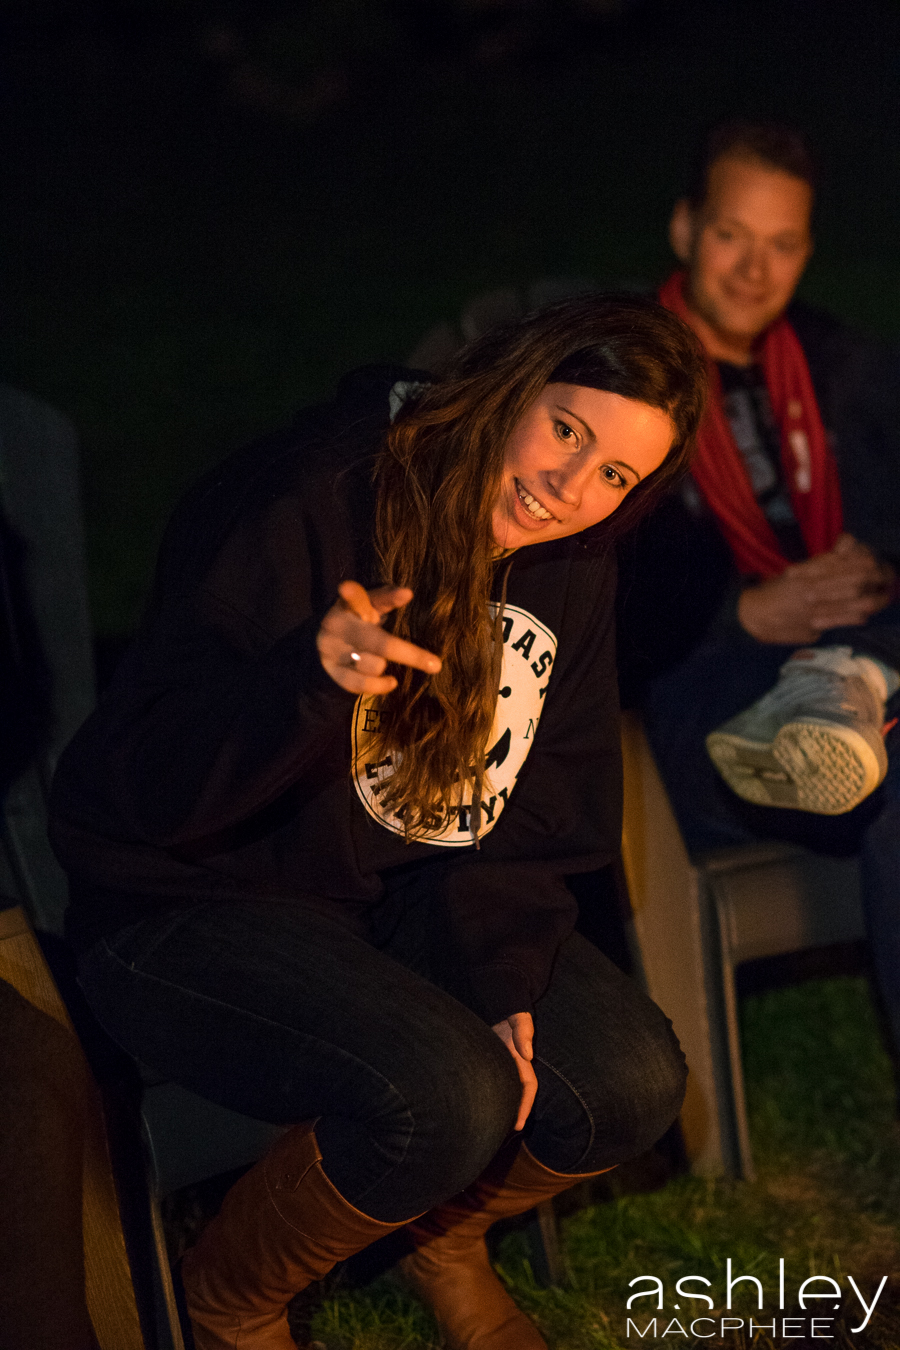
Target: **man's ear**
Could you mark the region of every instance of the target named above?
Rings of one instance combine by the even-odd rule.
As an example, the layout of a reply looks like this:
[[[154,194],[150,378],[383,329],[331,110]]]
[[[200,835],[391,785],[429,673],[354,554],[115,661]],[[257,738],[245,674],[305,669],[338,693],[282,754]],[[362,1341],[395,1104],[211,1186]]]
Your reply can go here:
[[[686,198],[682,198],[675,204],[669,226],[669,240],[674,253],[680,262],[685,263],[689,262],[693,248],[696,224],[694,211],[689,202]]]

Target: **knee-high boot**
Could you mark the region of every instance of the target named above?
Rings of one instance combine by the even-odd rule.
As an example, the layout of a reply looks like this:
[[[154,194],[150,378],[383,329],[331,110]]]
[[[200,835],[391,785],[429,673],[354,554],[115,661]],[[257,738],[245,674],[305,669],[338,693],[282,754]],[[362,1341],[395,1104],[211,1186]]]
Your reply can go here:
[[[323,1173],[312,1121],[292,1127],[257,1164],[227,1193],[220,1212],[182,1261],[182,1277],[197,1350],[297,1350],[288,1328],[286,1308],[292,1297],[337,1264],[403,1224],[384,1223],[364,1215],[343,1198]]]
[[[539,1163],[522,1143],[516,1140],[501,1150],[483,1174],[464,1191],[407,1226],[415,1250],[401,1261],[401,1270],[416,1293],[432,1311],[442,1331],[447,1350],[547,1350],[546,1343],[531,1320],[517,1307],[491,1267],[485,1240],[486,1232],[496,1220],[516,1216],[578,1183],[600,1173],[558,1174]]]

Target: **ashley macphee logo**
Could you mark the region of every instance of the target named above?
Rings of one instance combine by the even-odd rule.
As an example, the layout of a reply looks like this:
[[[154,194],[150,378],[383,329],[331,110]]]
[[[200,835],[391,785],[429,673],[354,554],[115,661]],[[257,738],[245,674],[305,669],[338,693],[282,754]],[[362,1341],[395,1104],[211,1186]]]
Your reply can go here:
[[[852,1335],[865,1330],[889,1279],[885,1274],[874,1292],[862,1290],[853,1276],[846,1276],[846,1289],[836,1276],[811,1274],[800,1282],[795,1297],[788,1298],[784,1258],[780,1259],[776,1297],[769,1301],[761,1279],[754,1275],[733,1273],[733,1259],[727,1258],[724,1289],[719,1291],[711,1280],[699,1275],[685,1275],[675,1283],[673,1296],[668,1298],[663,1280],[651,1275],[637,1276],[628,1283],[634,1291],[627,1300],[626,1309],[634,1315],[626,1317],[626,1338],[657,1339],[674,1336],[697,1340],[743,1331],[752,1338],[756,1332],[765,1332],[774,1339],[834,1338],[834,1316],[824,1315],[829,1305],[833,1315],[845,1302],[853,1310],[859,1302],[859,1324],[849,1328]],[[756,1299],[755,1315],[730,1316],[735,1291]],[[798,1316],[792,1311],[798,1307],[810,1316]],[[784,1315],[788,1307],[793,1315]]]

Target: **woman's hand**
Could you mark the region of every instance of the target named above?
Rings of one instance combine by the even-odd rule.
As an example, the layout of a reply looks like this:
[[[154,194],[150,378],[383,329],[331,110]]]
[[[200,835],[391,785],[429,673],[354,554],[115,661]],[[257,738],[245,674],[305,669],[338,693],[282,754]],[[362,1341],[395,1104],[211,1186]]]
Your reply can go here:
[[[522,1086],[522,1094],[515,1129],[520,1132],[524,1127],[533,1105],[538,1086],[537,1078],[532,1065],[534,1028],[532,1015],[527,1012],[512,1014],[506,1019],[494,1025],[492,1029],[506,1045],[514,1059]]]
[[[409,666],[433,675],[441,669],[441,661],[437,656],[407,641],[384,632],[380,625],[385,615],[409,602],[413,594],[409,588],[383,587],[367,591],[357,582],[346,580],[338,588],[339,598],[325,616],[316,638],[321,664],[329,676],[344,689],[354,694],[386,694],[396,687],[397,679],[383,674],[388,662]]]

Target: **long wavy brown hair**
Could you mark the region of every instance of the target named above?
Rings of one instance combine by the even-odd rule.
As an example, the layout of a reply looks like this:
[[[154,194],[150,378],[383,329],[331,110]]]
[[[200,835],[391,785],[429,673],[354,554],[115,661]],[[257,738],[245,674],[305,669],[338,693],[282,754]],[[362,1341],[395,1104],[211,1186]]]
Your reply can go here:
[[[630,492],[611,520],[589,530],[601,547],[642,515],[667,485],[687,468],[703,407],[706,384],[705,365],[695,336],[678,318],[652,300],[639,296],[601,295],[562,301],[489,333],[463,349],[440,381],[428,385],[398,416],[383,440],[376,466],[376,547],[385,583],[412,587],[415,598],[392,617],[392,631],[440,655],[443,669],[431,678],[406,667],[396,667],[397,689],[381,699],[378,730],[367,754],[393,758],[394,770],[380,788],[380,803],[403,821],[407,839],[427,839],[443,829],[455,804],[471,792],[477,808],[486,781],[484,763],[495,712],[502,647],[488,606],[498,563],[491,516],[500,485],[507,440],[516,424],[548,382],[579,384],[624,396],[665,411],[673,422],[673,444],[663,465]]]

